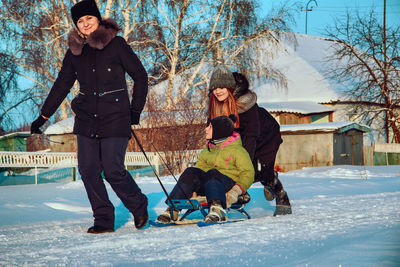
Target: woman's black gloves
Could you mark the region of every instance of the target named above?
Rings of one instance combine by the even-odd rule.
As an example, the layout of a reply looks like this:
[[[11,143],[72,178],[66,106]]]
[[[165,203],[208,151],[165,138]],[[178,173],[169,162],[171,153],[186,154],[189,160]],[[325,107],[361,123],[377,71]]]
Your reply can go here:
[[[131,111],[131,125],[138,125],[140,120],[140,112],[135,112],[132,108]]]
[[[41,116],[43,115],[39,115],[39,116],[31,125],[31,133],[34,134],[42,134],[42,130],[41,132],[40,127],[44,125],[44,124],[47,120],[46,119]]]

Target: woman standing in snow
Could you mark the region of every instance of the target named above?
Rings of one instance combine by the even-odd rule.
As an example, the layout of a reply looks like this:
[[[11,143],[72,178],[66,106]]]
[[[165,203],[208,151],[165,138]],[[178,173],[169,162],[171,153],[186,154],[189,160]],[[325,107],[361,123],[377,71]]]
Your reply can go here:
[[[199,155],[195,167],[189,167],[184,171],[170,194],[170,199],[185,199],[190,196],[195,192],[199,195],[205,195],[210,206],[209,212],[204,221],[207,222],[217,222],[227,220],[225,209],[238,201],[238,197],[246,192],[248,188],[252,185],[254,178],[254,169],[250,158],[246,150],[242,147],[241,142],[240,135],[234,131],[234,122],[237,116],[231,115],[229,117],[225,116],[220,116],[212,119],[206,129],[207,148],[203,149]],[[157,220],[164,223],[169,223],[171,220],[171,213],[169,207],[165,212],[158,216]],[[177,220],[179,211],[174,210],[173,213],[173,220]]]
[[[274,215],[292,214],[289,198],[281,182],[278,178],[278,173],[274,170],[275,160],[279,147],[282,142],[279,125],[276,121],[264,108],[261,108],[256,104],[257,98],[256,94],[249,89],[249,83],[245,76],[237,72],[233,73],[224,65],[218,65],[214,70],[211,77],[209,87],[209,100],[208,115],[210,120],[218,116],[230,114],[232,113],[238,115],[238,119],[235,124],[236,130],[240,133],[244,147],[248,152],[251,158],[256,171],[255,180],[256,182],[260,181],[264,186],[264,193],[265,197],[269,202],[276,198],[276,209]],[[258,163],[261,163],[261,171],[258,171]]]
[[[125,170],[124,162],[127,145],[131,134],[131,124],[139,124],[140,114],[145,104],[148,88],[147,74],[141,62],[123,38],[116,35],[120,28],[113,19],[102,19],[100,13],[94,0],[84,0],[74,5],[71,9],[71,15],[76,28],[71,31],[68,37],[68,49],[65,55],[61,69],[55,82],[41,109],[41,115],[31,124],[31,132],[42,134],[40,128],[55,112],[70,90],[77,79],[81,87],[79,93],[71,103],[71,107],[75,114],[74,132],[77,136],[78,148],[78,167],[93,211],[94,225],[88,229],[87,233],[102,233],[114,231],[114,206],[110,201],[101,174],[103,170],[106,179],[128,210],[133,214],[135,227],[139,229],[144,227],[147,223],[148,219],[147,205],[148,201],[129,173]],[[125,73],[131,76],[135,84],[131,104],[129,101]]]

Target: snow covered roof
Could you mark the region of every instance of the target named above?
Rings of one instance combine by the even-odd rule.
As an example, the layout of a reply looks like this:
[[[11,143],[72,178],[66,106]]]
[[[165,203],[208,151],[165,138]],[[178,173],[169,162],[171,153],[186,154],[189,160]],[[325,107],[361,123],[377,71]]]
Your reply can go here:
[[[272,57],[271,45],[266,41],[261,38],[251,43],[249,49],[253,51],[252,64],[256,68],[246,75],[250,83],[250,89],[257,94],[259,102],[306,101],[313,101],[317,103],[328,103],[342,99],[342,92],[345,86],[342,82],[328,77],[327,73],[342,62],[327,59],[334,53],[333,47],[334,41],[326,38],[301,34],[295,34],[296,40],[295,44],[290,38],[284,38],[287,34],[283,33],[280,47]],[[273,68],[278,70],[287,78],[287,89],[277,85],[266,78],[262,69],[270,63]],[[149,89],[157,94],[163,94],[169,81],[164,81],[152,87]],[[211,69],[214,64],[206,62],[201,66],[200,75],[204,75],[209,78]],[[179,88],[184,80],[179,74],[174,82],[174,88]],[[236,67],[232,66],[230,71],[237,71]],[[258,71],[258,75],[254,74]]]
[[[258,106],[265,108],[267,111],[272,112],[280,112],[295,113],[303,114],[326,113],[330,113],[334,111],[334,110],[328,107],[314,102],[308,101],[292,101],[288,102],[261,102],[263,103],[258,102]]]
[[[49,126],[44,132],[44,134],[49,135],[55,135],[60,134],[73,133],[74,117],[69,117],[69,118],[59,121]]]
[[[290,41],[284,39],[281,43],[283,46],[272,61],[273,66],[279,70],[286,76],[288,84],[287,91],[271,83],[260,82],[256,79],[251,79],[252,88],[257,94],[260,102],[273,101],[313,101],[318,103],[335,101],[340,99],[342,90],[344,85],[327,77],[327,71],[342,63],[331,61],[327,62],[329,56],[333,54],[333,41],[325,38],[312,36],[301,34],[295,34],[297,41],[297,46]],[[264,58],[254,58],[260,62],[255,64],[262,64]],[[265,43],[266,47],[269,44]]]
[[[352,129],[355,129],[364,132],[370,132],[370,127],[353,122],[347,121],[343,122],[336,122],[322,123],[304,124],[300,124],[280,125],[280,129],[282,133],[289,132],[316,132],[314,131],[323,132],[333,132],[342,133]]]
[[[19,132],[15,132],[6,134],[2,136],[0,136],[0,140],[2,139],[6,139],[16,137],[30,137],[32,134],[28,131],[23,131]]]

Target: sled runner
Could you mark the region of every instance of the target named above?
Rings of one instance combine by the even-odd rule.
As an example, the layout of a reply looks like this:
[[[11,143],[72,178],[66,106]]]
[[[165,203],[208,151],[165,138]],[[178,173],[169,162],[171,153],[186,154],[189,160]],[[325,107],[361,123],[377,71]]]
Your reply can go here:
[[[206,217],[208,213],[210,206],[207,202],[205,197],[198,197],[196,198],[192,198],[189,200],[185,199],[177,200],[173,200],[173,205],[169,204],[171,212],[173,211],[172,206],[175,206],[175,209],[182,210],[187,210],[183,214],[179,220],[184,220],[187,216],[196,211],[200,211],[203,216]],[[238,212],[244,215],[247,220],[251,218],[245,209],[245,205],[250,201],[250,195],[246,194],[240,196],[238,202],[234,203],[228,210],[233,210]],[[172,213],[171,217],[172,218]]]
[[[172,200],[173,203],[168,203],[170,208],[171,214],[171,218],[173,218],[173,207],[178,210],[182,210],[183,214],[178,220],[170,223],[164,223],[156,221],[148,221],[151,225],[160,227],[192,224],[196,224],[199,226],[206,226],[200,223],[205,223],[200,219],[194,219],[190,220],[186,219],[188,215],[192,214],[193,212],[200,211],[203,216],[206,217],[208,213],[210,206],[207,202],[205,197],[195,197],[197,198],[185,199]],[[238,212],[244,215],[245,219],[234,220],[236,221],[240,221],[251,218],[245,209],[245,205],[250,201],[250,195],[246,193],[240,196],[239,197],[238,202],[234,203],[228,210],[233,210]]]

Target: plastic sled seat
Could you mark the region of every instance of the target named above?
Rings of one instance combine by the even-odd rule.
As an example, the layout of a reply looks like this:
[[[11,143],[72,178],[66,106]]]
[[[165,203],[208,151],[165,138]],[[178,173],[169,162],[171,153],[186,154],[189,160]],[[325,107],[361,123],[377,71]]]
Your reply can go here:
[[[172,200],[173,204],[169,203],[168,204],[170,208],[171,218],[173,218],[173,206],[177,210],[187,210],[183,214],[178,220],[180,221],[184,220],[187,216],[196,211],[200,211],[203,216],[206,217],[208,213],[210,206],[207,202],[206,197],[202,196],[197,197],[189,199],[180,199]],[[228,210],[233,210],[238,212],[244,215],[247,220],[251,218],[245,209],[245,205],[250,202],[251,198],[247,192],[244,194],[239,196],[238,201],[232,205]]]

